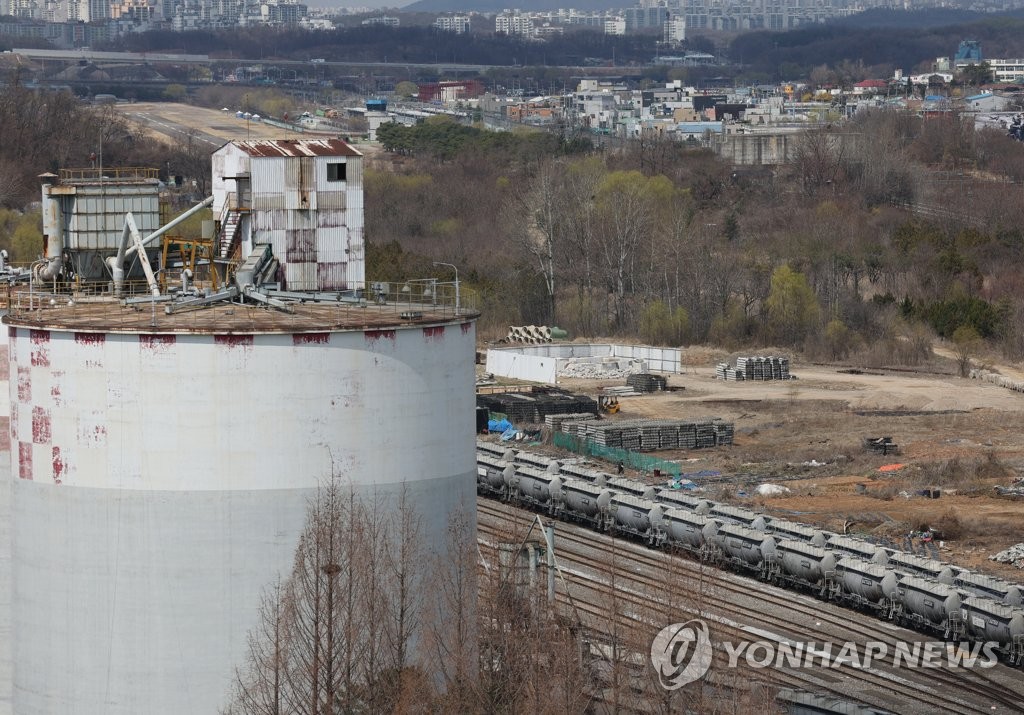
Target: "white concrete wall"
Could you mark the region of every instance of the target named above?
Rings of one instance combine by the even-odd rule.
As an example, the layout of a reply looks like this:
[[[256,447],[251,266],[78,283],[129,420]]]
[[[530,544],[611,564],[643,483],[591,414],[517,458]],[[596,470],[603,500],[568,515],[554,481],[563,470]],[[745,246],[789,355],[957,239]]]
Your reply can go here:
[[[597,344],[551,343],[536,345],[491,349],[487,350],[487,371],[497,376],[555,384],[558,372],[574,358],[600,358],[617,357],[625,359],[645,360],[651,372],[672,373],[682,373],[681,349],[619,344]],[[552,357],[557,360],[557,365],[550,365]]]
[[[651,372],[671,373],[678,373],[682,372],[681,357],[681,350],[674,348],[665,348],[649,346],[619,345],[612,346],[613,354],[617,357],[626,357],[646,361]]]
[[[549,384],[556,384],[556,360],[552,357],[541,355],[525,355],[506,349],[497,350],[491,349],[487,351],[486,371],[498,376]]]

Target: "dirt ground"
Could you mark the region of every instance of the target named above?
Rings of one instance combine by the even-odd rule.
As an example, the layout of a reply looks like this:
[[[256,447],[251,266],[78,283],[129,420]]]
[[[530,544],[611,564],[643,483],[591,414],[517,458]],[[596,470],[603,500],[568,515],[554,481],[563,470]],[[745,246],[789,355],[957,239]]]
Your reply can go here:
[[[1024,540],[1024,502],[996,496],[994,485],[1006,485],[1024,473],[1024,395],[987,383],[956,377],[952,361],[938,354],[932,364],[913,371],[873,370],[853,375],[839,367],[791,363],[794,380],[752,383],[715,380],[713,355],[693,350],[685,374],[669,377],[670,392],[620,398],[621,412],[609,419],[719,417],[735,422],[735,444],[712,449],[655,453],[662,458],[683,461],[683,473],[713,470],[723,475],[704,487],[709,495],[829,529],[871,534],[902,542],[908,532],[933,528],[941,532],[941,558],[1018,582],[1024,581],[1024,571],[988,560],[987,556]],[[863,448],[863,437],[890,436],[900,449],[897,455],[879,455]],[[559,386],[593,396],[604,385],[621,385],[625,381],[565,380]],[[783,496],[758,497],[756,487],[763,483],[779,484],[792,490]],[[942,489],[940,499],[917,495],[928,486]],[[879,471],[880,466],[903,464],[896,471]],[[999,371],[1009,375],[1019,372],[1007,366]]]

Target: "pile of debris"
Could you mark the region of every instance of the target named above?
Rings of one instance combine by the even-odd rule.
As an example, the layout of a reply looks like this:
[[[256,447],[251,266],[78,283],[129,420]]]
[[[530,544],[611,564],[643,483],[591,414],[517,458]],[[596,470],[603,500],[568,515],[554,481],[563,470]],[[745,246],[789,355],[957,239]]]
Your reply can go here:
[[[1024,569],[1024,543],[1019,543],[1003,551],[989,557],[989,559],[1001,563],[1006,563],[1011,564],[1019,569]]]
[[[789,357],[761,356],[737,357],[735,368],[726,363],[720,363],[716,365],[716,378],[725,380],[747,381],[788,380],[792,378],[789,371]]]
[[[899,454],[899,446],[893,442],[892,437],[886,436],[882,437],[863,437],[863,446],[865,450],[871,451],[882,455]]]
[[[695,420],[656,420],[652,419],[620,420],[610,423],[606,420],[565,420],[558,425],[561,432],[573,435],[601,446],[643,452],[671,449],[695,449],[733,444],[734,425],[719,418],[704,418]]]
[[[561,390],[550,389],[526,393],[501,393],[477,395],[477,405],[488,408],[489,412],[502,414],[515,424],[542,424],[548,415],[589,413],[597,415],[598,405],[593,398],[583,395],[574,395]]]
[[[1012,498],[1024,498],[1024,478],[1019,478],[1007,486],[996,485],[995,490],[1000,496],[1004,496]]]
[[[648,392],[663,391],[667,389],[667,380],[664,376],[648,373],[638,373],[627,376],[626,383],[636,391],[641,393]]]
[[[559,370],[558,376],[566,378],[599,379],[609,379],[626,378],[631,375],[647,372],[647,364],[644,360],[612,357],[582,357],[568,360]]]
[[[982,369],[972,369],[969,373],[970,379],[977,379],[997,385],[1004,388],[1019,392],[1024,392],[1024,382],[1012,379],[1001,374]]]

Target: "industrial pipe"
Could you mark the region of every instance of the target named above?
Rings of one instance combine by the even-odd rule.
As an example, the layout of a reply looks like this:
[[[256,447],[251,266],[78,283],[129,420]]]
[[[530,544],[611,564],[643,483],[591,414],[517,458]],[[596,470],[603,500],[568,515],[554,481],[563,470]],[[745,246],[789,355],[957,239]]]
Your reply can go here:
[[[215,198],[211,196],[140,240],[130,247],[127,244],[131,232],[128,225],[127,220],[122,234],[117,256],[108,257],[107,262],[110,269],[114,283],[115,296],[120,296],[123,290],[124,277],[125,273],[124,266],[126,258],[135,252],[142,249],[151,241],[159,237],[199,211],[211,205]],[[155,289],[154,295],[159,295],[159,290]]]
[[[63,262],[60,256],[45,259],[45,261],[35,266],[34,270],[36,279],[43,281],[49,281],[54,279],[59,275]]]

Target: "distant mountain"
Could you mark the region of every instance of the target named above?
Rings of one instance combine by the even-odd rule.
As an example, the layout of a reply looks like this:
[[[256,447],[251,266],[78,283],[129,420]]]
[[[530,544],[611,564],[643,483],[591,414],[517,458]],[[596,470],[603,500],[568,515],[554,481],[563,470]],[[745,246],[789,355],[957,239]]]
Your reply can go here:
[[[526,11],[540,11],[557,9],[559,5],[553,0],[488,0],[416,0],[418,1],[401,8],[404,12],[465,12],[472,11],[488,13],[495,13],[507,8],[513,7]],[[629,5],[628,0],[573,0],[570,6],[580,11],[605,10]]]

